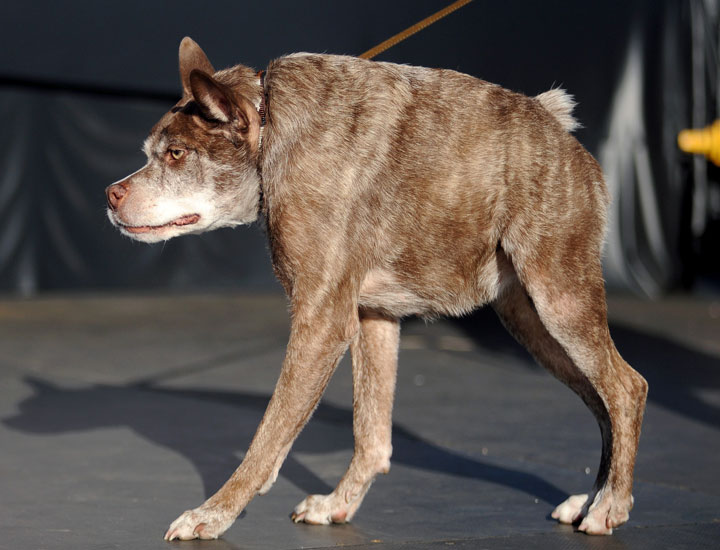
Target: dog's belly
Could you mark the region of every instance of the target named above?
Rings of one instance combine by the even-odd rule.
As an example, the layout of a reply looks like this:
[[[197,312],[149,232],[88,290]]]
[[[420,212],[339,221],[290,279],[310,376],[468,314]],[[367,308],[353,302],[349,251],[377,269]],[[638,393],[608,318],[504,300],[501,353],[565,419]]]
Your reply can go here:
[[[416,272],[410,276],[384,269],[374,269],[367,273],[360,290],[359,303],[360,308],[379,312],[392,317],[403,317],[413,315],[428,317],[443,315],[463,315],[478,307],[495,299],[508,276],[512,275],[512,269],[503,251],[499,250],[483,262],[475,264],[468,277],[439,277],[429,269]]]
[[[402,317],[417,314],[425,314],[429,309],[427,301],[402,284],[390,271],[379,269],[374,269],[367,274],[361,287],[359,301],[359,308],[381,312],[392,317]]]

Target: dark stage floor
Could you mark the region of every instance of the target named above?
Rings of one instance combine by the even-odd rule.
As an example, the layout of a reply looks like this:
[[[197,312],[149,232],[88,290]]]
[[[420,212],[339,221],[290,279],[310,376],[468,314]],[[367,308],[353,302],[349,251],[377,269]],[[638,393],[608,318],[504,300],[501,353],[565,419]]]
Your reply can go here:
[[[610,302],[613,335],[621,352],[650,382],[650,396],[636,473],[635,505],[630,522],[607,538],[590,537],[555,523],[548,515],[568,494],[589,490],[599,461],[600,437],[595,422],[578,398],[540,368],[503,332],[490,309],[462,321],[404,323],[395,419],[393,471],[377,480],[352,525],[325,527],[292,524],[288,514],[307,493],[327,492],[341,476],[352,454],[351,383],[348,359],[343,360],[318,411],[297,442],[272,492],[256,499],[221,541],[168,543],[161,540],[166,527],[181,511],[199,504],[227,478],[242,457],[270,395],[281,364],[289,322],[283,298],[217,294],[204,296],[54,297],[0,302],[0,548],[9,550],[70,549],[284,549],[341,547],[383,549],[483,548],[488,549],[690,549],[720,548],[720,299],[671,298],[655,303],[615,297]]]

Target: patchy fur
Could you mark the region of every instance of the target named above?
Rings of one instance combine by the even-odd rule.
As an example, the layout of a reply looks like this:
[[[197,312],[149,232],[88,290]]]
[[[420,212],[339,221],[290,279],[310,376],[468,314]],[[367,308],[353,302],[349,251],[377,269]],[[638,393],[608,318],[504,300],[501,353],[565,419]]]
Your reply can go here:
[[[216,72],[198,45],[186,38],[179,49],[183,99],[154,127],[145,145],[148,165],[107,189],[109,219],[127,236],[148,242],[255,220],[260,212],[266,223],[275,272],[290,298],[292,316],[290,342],[275,392],[243,462],[223,487],[200,507],[182,514],[167,530],[167,540],[220,537],[255,494],[269,490],[295,438],[312,413],[342,354],[349,346],[353,357],[355,454],[347,472],[331,495],[312,495],[297,506],[292,519],[309,523],[343,522],[352,519],[376,474],[389,471],[391,450],[390,436],[400,317],[459,315],[490,302],[509,331],[552,373],[576,392],[594,413],[602,430],[602,458],[596,482],[590,494],[571,497],[552,514],[563,523],[578,522],[580,531],[604,535],[629,518],[634,463],[647,390],[646,381],[621,359],[609,335],[600,259],[609,199],[599,165],[569,132],[576,127],[572,98],[558,88],[531,98],[454,71],[405,66],[334,55],[294,54],[271,62],[262,85],[254,70],[240,66]],[[268,125],[261,129],[257,108],[265,99]]]

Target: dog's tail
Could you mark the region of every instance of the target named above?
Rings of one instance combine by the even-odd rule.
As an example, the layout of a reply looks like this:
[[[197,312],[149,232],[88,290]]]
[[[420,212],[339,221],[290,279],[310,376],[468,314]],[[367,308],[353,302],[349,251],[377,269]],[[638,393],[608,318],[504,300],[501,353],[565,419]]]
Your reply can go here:
[[[571,113],[576,105],[572,95],[568,94],[565,90],[559,88],[555,88],[540,94],[535,97],[545,109],[551,113],[560,123],[563,128],[568,132],[572,132],[581,126]]]

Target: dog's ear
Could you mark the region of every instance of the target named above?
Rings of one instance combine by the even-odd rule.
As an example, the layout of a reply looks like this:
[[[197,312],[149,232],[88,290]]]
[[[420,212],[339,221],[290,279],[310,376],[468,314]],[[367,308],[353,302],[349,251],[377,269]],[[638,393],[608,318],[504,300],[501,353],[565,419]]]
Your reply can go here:
[[[260,128],[260,116],[251,102],[244,97],[233,93],[231,89],[200,70],[193,70],[188,78],[192,97],[205,118],[224,123],[223,133],[236,145],[242,140],[248,141],[254,150],[258,147]]]
[[[194,99],[204,116],[209,119],[225,123],[229,122],[232,118],[234,109],[230,91],[223,85],[216,81],[209,75],[201,70],[196,69],[191,71],[188,80],[190,94]]]
[[[179,66],[181,81],[183,89],[183,97],[191,96],[190,75],[193,70],[199,70],[211,75],[215,74],[215,70],[207,57],[198,44],[189,37],[185,37],[181,42],[179,49]]]

